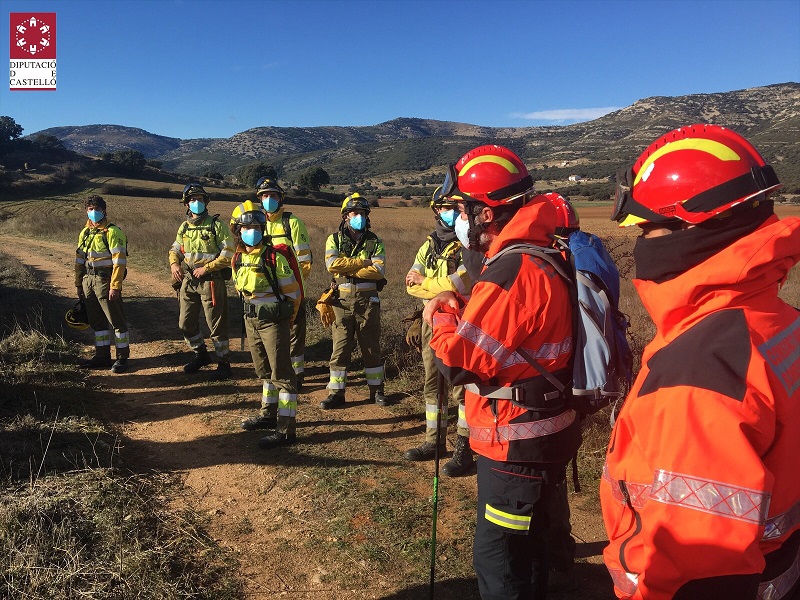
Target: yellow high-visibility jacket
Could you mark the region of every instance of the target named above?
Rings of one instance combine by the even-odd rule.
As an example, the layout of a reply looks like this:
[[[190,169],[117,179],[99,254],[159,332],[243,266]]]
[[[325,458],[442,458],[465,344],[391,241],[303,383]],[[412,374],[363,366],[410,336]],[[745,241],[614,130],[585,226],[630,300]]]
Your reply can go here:
[[[122,282],[126,274],[127,250],[127,239],[124,233],[115,225],[105,218],[96,225],[89,219],[79,235],[74,269],[75,273],[75,286],[80,287],[84,275],[88,272],[101,272],[107,269],[111,277],[110,288],[122,290]]]

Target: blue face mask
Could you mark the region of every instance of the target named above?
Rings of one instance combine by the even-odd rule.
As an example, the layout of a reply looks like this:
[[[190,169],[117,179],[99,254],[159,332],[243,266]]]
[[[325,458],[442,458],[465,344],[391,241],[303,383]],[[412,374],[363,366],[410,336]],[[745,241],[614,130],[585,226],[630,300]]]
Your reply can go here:
[[[355,231],[360,231],[364,229],[365,225],[365,220],[364,216],[360,215],[356,215],[350,218],[349,223],[350,227]]]
[[[257,245],[262,241],[263,235],[261,231],[257,229],[241,229],[241,238],[243,243],[248,246],[252,247]]]
[[[103,220],[104,216],[105,216],[103,211],[95,209],[93,209],[86,212],[89,219],[94,223],[98,223]]]
[[[206,206],[205,202],[201,201],[189,201],[189,209],[193,214],[198,215],[202,214],[206,211]]]
[[[262,205],[265,211],[269,213],[273,213],[277,211],[279,207],[279,200],[271,196],[266,196],[268,197],[262,199]]]
[[[439,216],[446,226],[450,227],[454,227],[455,220],[460,213],[457,210],[451,209],[450,210],[442,211]]]

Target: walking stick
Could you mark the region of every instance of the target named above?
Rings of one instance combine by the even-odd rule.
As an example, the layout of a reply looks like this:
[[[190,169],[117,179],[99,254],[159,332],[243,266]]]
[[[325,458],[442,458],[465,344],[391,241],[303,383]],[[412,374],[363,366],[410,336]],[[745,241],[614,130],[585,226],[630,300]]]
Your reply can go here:
[[[436,546],[437,515],[438,511],[438,494],[439,472],[441,438],[442,434],[441,429],[443,408],[446,404],[445,398],[446,392],[445,378],[441,372],[437,372],[437,404],[436,427],[436,444],[434,458],[433,499],[433,517],[432,522],[430,572],[429,595],[430,600],[434,600],[435,570]]]
[[[245,317],[245,305],[243,295],[240,291],[240,298],[242,309],[241,325],[240,340],[240,351],[244,351],[245,339],[246,334]]]

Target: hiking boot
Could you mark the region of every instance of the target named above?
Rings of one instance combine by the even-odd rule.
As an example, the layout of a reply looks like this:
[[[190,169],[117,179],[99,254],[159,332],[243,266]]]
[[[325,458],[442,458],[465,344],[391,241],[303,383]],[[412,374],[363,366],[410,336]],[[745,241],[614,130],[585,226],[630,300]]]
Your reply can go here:
[[[370,386],[370,400],[379,406],[387,406],[394,403],[384,394],[384,390],[382,385],[378,386]]]
[[[432,460],[435,458],[436,450],[436,443],[425,441],[419,446],[408,450],[403,453],[404,458],[411,461],[421,461]],[[440,456],[447,450],[443,443],[439,448]]]
[[[331,393],[327,398],[320,403],[320,408],[325,409],[331,409],[340,407],[345,404],[345,398],[344,394],[336,393]]]
[[[281,446],[293,444],[296,442],[296,434],[292,433],[286,433],[276,432],[272,434],[264,437],[259,440],[259,447],[263,449],[268,449]]]
[[[128,366],[127,361],[127,357],[118,357],[111,367],[111,372],[118,374],[127,371]]]
[[[222,361],[217,364],[215,376],[217,380],[224,380],[231,379],[231,368],[230,363],[226,361]]]
[[[476,470],[476,466],[473,457],[473,453],[469,445],[469,441],[468,437],[459,435],[456,440],[454,453],[451,459],[443,466],[442,471],[447,477],[458,477],[473,474]]]
[[[91,369],[106,369],[112,366],[110,346],[96,346],[94,356],[87,360],[80,361],[80,367]]]
[[[277,416],[263,416],[259,415],[259,416],[252,417],[242,421],[240,424],[241,429],[248,431],[262,429],[275,429],[277,425]]]
[[[212,363],[212,360],[206,348],[202,346],[200,349],[195,351],[194,357],[183,367],[184,372],[189,373],[189,374],[198,372],[201,368]]]

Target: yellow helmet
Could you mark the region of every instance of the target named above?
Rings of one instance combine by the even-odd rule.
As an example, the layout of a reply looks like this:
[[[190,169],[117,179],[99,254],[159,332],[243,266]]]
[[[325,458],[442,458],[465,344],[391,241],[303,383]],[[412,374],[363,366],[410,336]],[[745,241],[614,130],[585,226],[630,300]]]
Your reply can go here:
[[[89,326],[88,317],[84,301],[82,300],[78,300],[74,307],[67,311],[64,318],[66,322],[71,328],[79,330],[86,330]]]
[[[362,197],[359,193],[353,193],[345,198],[341,206],[341,213],[344,215],[353,210],[363,210],[368,215],[370,211],[370,207],[366,199]]]
[[[265,230],[266,216],[260,206],[252,201],[248,200],[234,207],[230,223],[231,228],[234,233],[238,232],[242,225],[247,225],[255,222],[261,224],[262,234]]]

